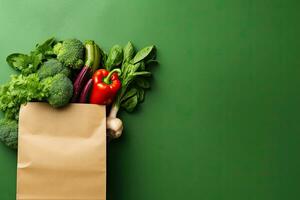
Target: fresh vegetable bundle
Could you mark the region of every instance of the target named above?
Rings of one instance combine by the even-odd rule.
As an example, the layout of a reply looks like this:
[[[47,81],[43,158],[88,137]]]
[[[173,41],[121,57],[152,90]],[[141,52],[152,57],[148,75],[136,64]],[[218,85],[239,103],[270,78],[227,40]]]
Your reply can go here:
[[[70,103],[90,103],[94,104],[107,105],[108,114],[107,121],[107,129],[108,137],[112,139],[120,137],[123,130],[123,125],[121,120],[117,116],[119,109],[122,108],[129,112],[133,111],[136,106],[144,100],[145,90],[150,87],[149,78],[151,74],[148,70],[149,64],[158,62],[155,59],[155,46],[150,46],[146,47],[136,52],[131,42],[128,42],[124,48],[118,45],[114,45],[107,55],[94,41],[89,40],[84,43],[77,39],[70,39],[58,41],[54,38],[50,38],[41,44],[37,44],[34,50],[28,54],[14,53],[8,56],[6,60],[9,66],[20,72],[16,75],[12,75],[9,82],[0,86],[0,109],[4,114],[4,118],[0,122],[0,141],[12,148],[17,148],[19,110],[21,105],[30,102],[47,102],[52,106],[56,108],[62,107]]]

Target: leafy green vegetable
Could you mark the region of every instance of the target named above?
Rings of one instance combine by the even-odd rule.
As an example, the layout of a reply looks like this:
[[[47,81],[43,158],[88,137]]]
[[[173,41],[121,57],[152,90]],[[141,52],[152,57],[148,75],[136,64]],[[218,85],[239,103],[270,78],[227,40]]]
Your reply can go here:
[[[42,55],[40,54],[33,54],[27,55],[25,54],[16,53],[9,55],[6,60],[9,65],[15,69],[21,72],[22,74],[27,75],[35,72],[38,68],[42,60]]]
[[[62,73],[69,77],[71,72],[69,68],[67,67],[66,67],[56,59],[50,59],[45,62],[44,62],[37,72],[38,75],[40,79],[42,79],[46,78],[50,76],[53,76],[59,73]]]
[[[18,144],[18,123],[16,120],[12,120],[8,119],[5,118],[5,119],[0,120],[0,141],[4,143],[7,146],[13,149],[16,149]]]
[[[131,112],[133,111],[136,106],[138,102],[138,97],[139,96],[135,95],[126,100],[121,104],[122,107],[126,109],[126,111]]]
[[[149,88],[150,84],[147,78],[152,74],[147,70],[147,66],[149,63],[156,62],[155,57],[156,51],[154,46],[146,47],[139,51],[134,56],[134,48],[131,42],[128,42],[124,49],[123,59],[121,69],[121,74],[120,79],[122,83],[122,86],[110,110],[107,120],[107,124],[108,134],[110,138],[118,138],[122,134],[123,126],[122,121],[117,118],[117,114],[120,108],[122,108],[129,112],[131,112],[135,109],[138,104],[144,101],[145,93],[145,89]],[[111,69],[110,65],[106,65],[109,67],[106,69]],[[111,61],[106,63],[112,63]]]
[[[80,40],[76,39],[68,39],[56,44],[53,49],[54,53],[57,55],[57,59],[65,65],[69,67],[74,69],[78,69],[82,67],[84,63],[83,59],[84,57],[84,46],[82,42]]]
[[[124,93],[123,99],[122,97],[123,101],[124,101],[136,95],[138,91],[136,88],[133,88],[129,89],[126,93],[125,95]]]
[[[39,77],[37,73],[34,73],[27,76],[21,75],[13,75],[10,81],[6,84],[0,86],[0,110],[4,112],[6,118],[11,119],[18,119],[19,110],[21,105],[31,101],[43,101],[47,100],[52,106],[56,107],[60,107],[66,105],[69,101],[72,96],[73,92],[73,86],[71,80],[67,77],[64,74],[60,73],[52,77],[48,77],[41,82]]]
[[[122,82],[122,87],[118,94],[113,106],[118,110],[120,106],[126,110],[126,111],[130,112],[134,110],[138,103],[144,100],[145,91],[143,90],[150,88],[150,84],[147,78],[152,74],[148,71],[146,71],[146,64],[145,64],[147,60],[150,55],[156,53],[152,51],[156,48],[153,46],[146,47],[139,51],[134,56],[134,48],[131,42],[128,42],[124,49],[124,54],[121,69],[122,72],[120,78]]]
[[[109,53],[108,57],[105,64],[106,69],[110,71],[115,67],[121,64],[122,63],[123,55],[123,51],[122,47],[118,45],[114,45],[111,49]]]
[[[78,40],[74,39],[66,40],[57,44],[54,38],[50,38],[41,44],[37,44],[34,50],[28,54],[16,53],[10,54],[6,59],[8,65],[20,72],[22,74],[12,76],[9,82],[0,86],[0,110],[5,113],[5,118],[0,121],[0,141],[12,148],[17,148],[18,128],[19,109],[21,105],[31,101],[47,101],[54,107],[60,107],[68,104],[73,94],[73,87],[72,82],[69,78],[71,71],[66,65],[72,68],[80,68],[83,64],[84,48],[82,43]],[[104,54],[103,59],[106,59],[106,55],[99,47],[99,53]]]
[[[144,99],[145,90],[143,88],[136,86],[138,85],[133,85],[125,94],[122,98],[121,103],[121,107],[125,109],[126,111],[131,112],[132,112],[137,105],[139,103],[143,101]]]
[[[4,85],[0,86],[0,110],[5,113],[6,118],[11,119],[18,119],[18,115],[21,103],[22,105],[30,101],[42,101],[48,95],[47,88],[40,84],[40,80],[37,74],[31,74],[28,76],[21,75],[13,75],[10,81]]]
[[[53,56],[53,54],[52,47],[55,42],[55,38],[51,38],[42,43],[41,45],[37,44],[35,49],[28,54],[16,53],[10,54],[6,59],[7,63],[13,68],[18,71],[19,71],[24,75],[28,75],[37,71],[43,59],[49,58],[49,56]]]
[[[123,63],[129,62],[133,57],[135,52],[134,49],[133,44],[129,41],[126,45],[123,50],[124,54],[123,55]]]
[[[138,97],[138,101],[140,102],[144,101],[145,90],[141,88],[139,88],[138,91],[137,95]]]
[[[150,83],[148,79],[147,81],[147,79],[143,77],[141,78],[136,79],[135,84],[136,82],[136,85],[144,89],[146,89],[150,88]]]
[[[134,57],[131,62],[134,64],[135,64],[146,58],[153,50],[154,48],[153,44],[152,46],[149,46],[144,48],[137,52],[137,53]]]
[[[5,113],[5,118],[0,123],[0,139],[3,143],[12,148],[17,148],[17,144],[18,130],[17,121],[19,117],[19,110],[21,105],[31,101],[43,101],[47,100],[52,107],[60,107],[66,105],[69,101],[72,96],[73,92],[73,86],[71,81],[65,74],[61,73],[56,74],[55,76],[51,76],[40,81],[39,75],[36,72],[27,76],[21,74],[12,76],[11,80],[6,84],[0,86],[0,110]]]
[[[54,57],[52,56],[55,55],[53,50],[53,46],[54,46],[56,42],[54,37],[53,37],[51,38],[50,38],[40,45],[38,44],[37,43],[35,53],[37,53],[37,52],[42,54],[43,55],[43,59]]]

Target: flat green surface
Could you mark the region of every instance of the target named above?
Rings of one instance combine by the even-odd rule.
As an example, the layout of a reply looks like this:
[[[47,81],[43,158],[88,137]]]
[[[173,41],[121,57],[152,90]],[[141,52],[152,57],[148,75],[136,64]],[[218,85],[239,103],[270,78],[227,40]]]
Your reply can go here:
[[[254,200],[295,200],[300,198],[300,161],[299,157],[300,147],[300,50],[299,0],[187,0],[183,1],[165,0],[126,0],[77,1],[65,0],[26,0],[22,1],[0,0],[0,81],[4,83],[12,72],[5,63],[5,56],[15,51],[28,52],[37,41],[41,41],[53,35],[62,38],[94,39],[106,50],[115,43],[124,44],[131,39],[138,48],[152,43],[158,46],[160,65],[152,70],[155,74],[152,90],[147,93],[145,103],[133,114],[121,113],[126,127],[123,138],[111,144],[109,155],[109,169],[108,200],[115,200]],[[15,200],[16,153],[0,145],[0,200]]]

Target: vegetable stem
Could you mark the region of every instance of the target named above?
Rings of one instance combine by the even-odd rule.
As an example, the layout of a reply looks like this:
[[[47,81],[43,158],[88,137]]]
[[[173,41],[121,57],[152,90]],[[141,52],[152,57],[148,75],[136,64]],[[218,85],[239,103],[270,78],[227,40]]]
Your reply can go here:
[[[116,118],[117,116],[117,115],[119,108],[117,105],[113,105],[113,106],[110,111],[110,113],[108,117],[111,118]]]
[[[117,72],[119,76],[121,74],[121,70],[117,68],[111,71],[110,72],[106,78],[105,77],[103,81],[107,84],[111,83],[110,82],[111,77],[114,72]]]

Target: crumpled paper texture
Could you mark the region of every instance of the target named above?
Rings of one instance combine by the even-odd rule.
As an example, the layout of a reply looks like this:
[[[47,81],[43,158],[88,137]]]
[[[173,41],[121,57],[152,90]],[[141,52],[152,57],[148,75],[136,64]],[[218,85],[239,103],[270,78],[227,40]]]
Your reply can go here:
[[[55,109],[45,103],[29,103],[21,107],[19,123],[18,165],[17,172],[17,200],[106,200],[106,121],[105,106],[86,104],[70,104],[69,106],[59,109]]]

